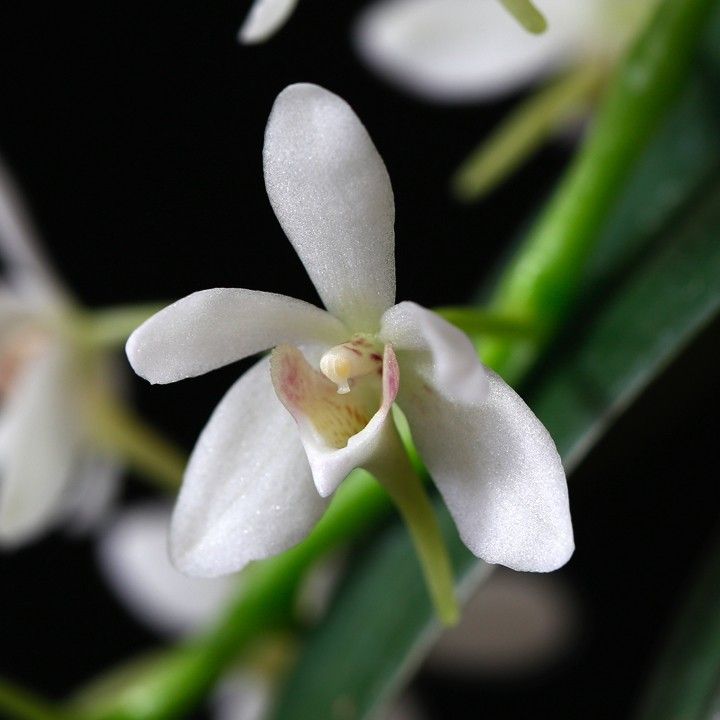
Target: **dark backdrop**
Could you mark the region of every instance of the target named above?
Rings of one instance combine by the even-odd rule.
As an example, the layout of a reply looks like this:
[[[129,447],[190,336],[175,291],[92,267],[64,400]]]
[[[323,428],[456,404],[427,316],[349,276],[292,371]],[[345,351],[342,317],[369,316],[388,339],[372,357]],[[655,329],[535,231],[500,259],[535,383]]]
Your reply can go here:
[[[304,0],[285,30],[265,46],[243,49],[234,38],[248,5],[247,0],[217,0],[201,3],[163,2],[39,3],[29,0],[0,8],[0,150],[25,191],[52,258],[71,287],[89,305],[173,299],[203,287],[236,286],[276,291],[314,301],[315,293],[272,214],[264,190],[261,167],[263,129],[275,94],[292,81],[315,81],[344,96],[366,124],[390,171],[397,204],[398,297],[431,306],[466,300],[554,185],[569,154],[557,145],[543,152],[508,184],[484,202],[463,207],[450,200],[446,180],[461,159],[510,106],[442,108],[414,100],[379,81],[355,58],[347,34],[359,3]],[[627,717],[705,542],[712,536],[718,499],[717,408],[720,386],[712,360],[720,333],[717,325],[619,422],[573,477],[571,488],[578,552],[564,572],[583,601],[584,633],[577,653],[561,665],[518,684],[450,682],[423,672],[415,685],[434,718]],[[1,556],[0,671],[58,697],[103,667],[155,642],[156,638],[127,615],[96,575],[92,542],[55,534],[21,551]],[[166,432],[188,448],[239,367],[178,385],[151,389],[135,382],[139,407]],[[131,481],[124,495],[141,496],[146,490]]]

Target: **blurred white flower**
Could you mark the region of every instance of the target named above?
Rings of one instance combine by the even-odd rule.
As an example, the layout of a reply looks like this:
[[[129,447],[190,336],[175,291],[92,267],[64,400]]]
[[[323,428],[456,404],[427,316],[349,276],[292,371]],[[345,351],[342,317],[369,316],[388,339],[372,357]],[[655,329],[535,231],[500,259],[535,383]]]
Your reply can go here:
[[[117,475],[116,463],[110,456],[98,450],[91,433],[87,399],[97,388],[112,386],[116,379],[108,359],[97,353],[91,353],[78,342],[72,321],[75,305],[39,251],[35,232],[9,175],[0,164],[0,252],[6,269],[0,288],[0,546],[15,546],[35,537],[59,521],[70,520],[80,529],[92,523],[105,508],[114,492]]]
[[[458,625],[445,631],[426,660],[426,667],[434,672],[455,676],[459,675],[496,678],[507,678],[538,671],[558,660],[571,649],[579,634],[580,619],[577,599],[563,579],[555,575],[542,575],[511,572],[497,567],[483,582],[475,593],[465,605]]]
[[[354,468],[363,467],[384,480],[406,461],[390,411],[396,400],[408,419],[415,444],[445,500],[467,547],[485,560],[523,570],[550,571],[565,563],[574,550],[566,481],[555,446],[546,430],[513,390],[479,363],[469,338],[435,314],[409,301],[395,305],[394,200],[386,169],[365,128],[343,99],[315,85],[288,86],[277,98],[267,126],[264,153],[265,184],[276,215],[307,270],[329,312],[288,297],[252,290],[220,288],[195,293],[158,312],[132,334],[126,349],[134,370],[152,382],[165,383],[195,376],[275,346],[270,360],[263,358],[232,386],[205,427],[191,458],[173,518],[170,545],[175,564],[190,575],[213,576],[238,570],[250,561],[276,554],[301,541],[324,512],[328,497]]]
[[[354,29],[355,44],[362,58],[382,76],[403,88],[427,99],[442,102],[468,102],[495,99],[577,65],[607,63],[618,55],[656,0],[539,0],[538,7],[547,18],[548,28],[544,34],[536,35],[526,32],[495,0],[380,0],[363,9]]]
[[[297,5],[297,0],[254,0],[243,24],[238,34],[239,41],[245,44],[254,44],[264,42],[277,32],[283,24],[287,21]]]

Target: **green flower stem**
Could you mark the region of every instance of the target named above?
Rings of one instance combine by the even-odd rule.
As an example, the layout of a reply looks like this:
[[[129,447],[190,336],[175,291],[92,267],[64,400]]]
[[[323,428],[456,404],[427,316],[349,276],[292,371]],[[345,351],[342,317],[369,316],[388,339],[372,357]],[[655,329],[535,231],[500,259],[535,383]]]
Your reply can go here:
[[[472,201],[484,195],[501,183],[523,162],[545,142],[549,136],[572,120],[588,112],[607,77],[610,70],[603,64],[596,62],[579,66],[564,76],[532,95],[515,109],[512,113],[462,164],[452,181],[453,192],[461,201]]]
[[[681,609],[677,623],[652,677],[636,718],[640,720],[709,720],[717,717],[717,703],[720,692],[720,542],[716,542],[694,584],[690,595]]]
[[[525,29],[534,34],[543,33],[547,28],[547,22],[544,16],[530,0],[499,0],[502,4],[516,19]]]
[[[538,340],[519,342],[503,339],[490,340],[482,346],[483,361],[496,368],[511,382],[516,381],[529,367],[567,314],[580,286],[584,267],[601,229],[604,218],[615,200],[623,183],[686,76],[703,28],[716,4],[713,0],[664,0],[610,83],[606,98],[595,120],[595,127],[553,197],[516,256],[503,272],[490,306],[497,313],[526,318],[541,330]]]
[[[284,625],[292,611],[298,585],[311,565],[331,549],[343,545],[371,527],[391,508],[390,500],[384,489],[366,472],[356,470],[338,490],[328,511],[309,536],[296,547],[277,557],[254,564],[245,571],[246,577],[237,599],[231,604],[228,612],[208,634],[188,645],[172,650],[157,658],[137,680],[97,702],[81,697],[73,706],[79,720],[165,720],[182,716],[200,701],[247,644],[258,635]]]
[[[455,595],[453,573],[444,539],[440,530],[436,515],[423,483],[402,446],[390,449],[384,456],[392,461],[369,468],[386,489],[401,514],[410,533],[437,614],[442,623],[448,626],[456,624],[459,618],[459,609]],[[395,445],[401,445],[397,433],[393,432],[393,437],[387,440]]]
[[[532,325],[523,319],[504,315],[470,306],[447,307],[435,308],[435,312],[467,334],[472,337],[479,336],[496,336],[508,338],[524,338],[531,337],[534,331]]]
[[[161,304],[144,304],[140,305],[119,306],[105,309],[85,310],[77,317],[77,326],[78,334],[85,343],[91,347],[100,348],[110,348],[124,345],[131,333],[141,324],[165,306]]]
[[[0,678],[0,716],[8,720],[71,720],[70,716],[63,714],[49,703],[26,690],[22,689],[5,679]]]
[[[187,461],[186,455],[166,440],[148,425],[118,398],[109,392],[96,388],[88,398],[88,409],[97,440],[107,448],[110,453],[119,457],[144,477],[152,481],[163,490],[175,492],[179,489]]]

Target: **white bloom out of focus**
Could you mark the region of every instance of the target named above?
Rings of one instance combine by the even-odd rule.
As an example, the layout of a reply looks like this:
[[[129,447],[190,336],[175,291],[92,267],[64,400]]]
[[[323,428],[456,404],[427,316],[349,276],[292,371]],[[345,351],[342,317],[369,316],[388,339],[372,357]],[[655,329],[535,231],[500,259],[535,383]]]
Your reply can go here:
[[[11,547],[30,540],[60,521],[69,520],[81,528],[93,522],[106,507],[114,492],[117,475],[116,463],[110,456],[98,450],[90,431],[87,400],[96,389],[112,385],[115,379],[108,359],[81,346],[73,330],[72,320],[76,307],[39,251],[35,232],[9,175],[0,164],[0,251],[6,271],[0,285],[0,546]]]
[[[543,34],[535,35],[527,32],[494,0],[380,0],[363,9],[354,29],[355,44],[362,58],[382,76],[406,90],[433,101],[455,103],[491,100],[521,89],[530,84],[579,65],[609,63],[621,52],[652,6],[653,0],[539,0],[538,6],[548,20],[548,29]]]
[[[155,383],[166,383],[197,375],[274,347],[270,358],[262,358],[234,384],[216,409],[194,448],[173,517],[169,546],[176,566],[190,575],[214,576],[237,571],[249,562],[282,552],[306,536],[326,509],[327,498],[354,468],[363,467],[384,482],[407,461],[390,410],[396,402],[407,417],[415,444],[447,504],[466,546],[486,561],[524,570],[550,571],[565,563],[574,549],[564,470],[550,435],[514,391],[480,364],[469,338],[439,316],[409,301],[395,304],[394,201],[388,173],[365,128],[344,100],[317,85],[300,84],[287,87],[277,98],[266,129],[264,156],[265,185],[275,213],[328,310],[270,292],[222,288],[197,292],[165,308],[141,325],[128,340],[127,353],[135,372]]]
[[[254,0],[243,24],[238,34],[238,40],[244,44],[255,44],[264,42],[277,32],[285,23],[294,11],[298,0]]]
[[[562,658],[572,647],[579,635],[580,615],[577,599],[563,579],[555,575],[542,575],[510,572],[502,568],[497,568],[490,573],[464,607],[462,618],[457,626],[446,630],[435,645],[426,661],[426,668],[440,674],[495,678],[509,678],[539,671]]]

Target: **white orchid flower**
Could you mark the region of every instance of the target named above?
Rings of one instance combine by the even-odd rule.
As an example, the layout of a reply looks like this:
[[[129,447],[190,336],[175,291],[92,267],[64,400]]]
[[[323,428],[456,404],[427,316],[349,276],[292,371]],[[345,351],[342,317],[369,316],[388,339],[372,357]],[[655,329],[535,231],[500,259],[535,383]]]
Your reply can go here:
[[[363,10],[354,29],[354,38],[359,53],[370,66],[389,81],[426,99],[441,102],[471,102],[496,99],[538,81],[580,65],[603,65],[618,55],[653,5],[653,0],[538,0],[538,6],[547,19],[547,31],[537,35],[529,33],[510,17],[496,0],[379,0]]]
[[[78,345],[70,320],[75,305],[39,251],[35,232],[9,175],[0,164],[0,251],[5,264],[5,276],[0,289],[0,546],[15,546],[32,539],[62,520],[73,520],[76,527],[89,525],[102,513],[112,496],[116,484],[117,468],[113,458],[98,450],[89,430],[87,398],[98,388],[114,383],[113,369],[98,355],[90,355]]]
[[[513,390],[479,363],[469,338],[435,314],[409,301],[395,305],[394,202],[387,171],[365,128],[345,101],[319,86],[300,84],[287,87],[277,98],[266,129],[264,159],[266,187],[273,209],[314,283],[328,311],[288,297],[254,290],[221,288],[197,292],[165,308],[140,326],[129,339],[126,352],[135,371],[155,384],[178,381],[275,347],[270,358],[262,358],[231,387],[201,434],[186,472],[171,526],[170,547],[175,564],[189,575],[214,576],[237,571],[251,561],[277,554],[300,541],[324,513],[328,497],[354,468],[365,467],[388,487],[408,465],[390,410],[396,402],[407,417],[415,444],[445,500],[466,545],[486,561],[525,570],[550,571],[565,563],[574,549],[565,476],[554,444],[546,430]]]

